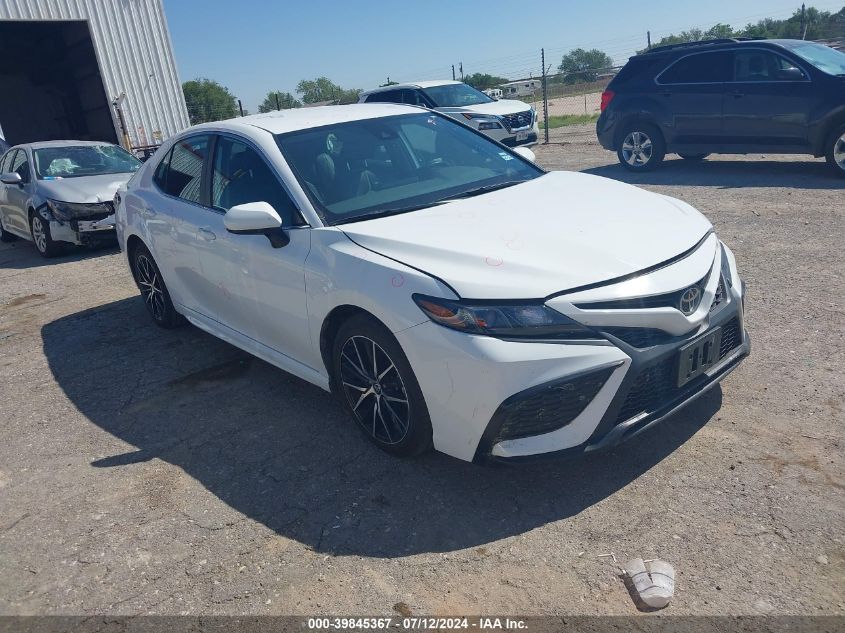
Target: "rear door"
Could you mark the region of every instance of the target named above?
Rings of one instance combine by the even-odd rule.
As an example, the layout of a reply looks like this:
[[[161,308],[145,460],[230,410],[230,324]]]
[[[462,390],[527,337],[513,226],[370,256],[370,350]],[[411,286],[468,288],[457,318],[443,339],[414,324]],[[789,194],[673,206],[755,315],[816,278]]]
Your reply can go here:
[[[732,54],[728,51],[712,51],[686,55],[675,61],[657,76],[657,99],[663,103],[667,116],[666,140],[669,147],[680,146],[712,145],[720,142],[723,131],[723,102],[725,87],[732,77],[731,70]]]
[[[144,216],[155,256],[174,301],[207,317],[211,317],[211,299],[216,296],[216,290],[202,274],[199,262],[199,252],[211,246],[200,234],[198,229],[204,225],[210,210],[204,205],[203,182],[205,162],[210,146],[211,135],[203,134],[185,138],[178,141],[157,166],[152,180],[158,191],[141,199],[139,213]]]
[[[733,51],[733,80],[727,87],[724,108],[724,128],[726,149],[744,150],[749,146],[756,146],[763,150],[774,147],[785,149],[807,149],[809,120],[814,98],[814,85],[806,71],[785,56],[764,48],[744,47]]]

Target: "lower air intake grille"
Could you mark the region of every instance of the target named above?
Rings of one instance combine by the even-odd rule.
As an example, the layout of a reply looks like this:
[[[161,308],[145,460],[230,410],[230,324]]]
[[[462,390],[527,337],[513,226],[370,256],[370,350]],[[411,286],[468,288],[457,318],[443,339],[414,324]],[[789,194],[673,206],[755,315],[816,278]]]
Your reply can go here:
[[[617,416],[616,425],[642,413],[652,413],[679,399],[684,395],[695,390],[697,380],[683,387],[677,387],[677,371],[676,358],[674,355],[643,370],[636,378]],[[743,343],[739,317],[735,317],[722,326],[719,360],[723,359]]]
[[[504,417],[496,441],[532,436],[552,432],[572,422],[590,403],[610,376],[614,368],[610,368],[569,380],[552,382],[511,397],[500,406],[496,414]]]

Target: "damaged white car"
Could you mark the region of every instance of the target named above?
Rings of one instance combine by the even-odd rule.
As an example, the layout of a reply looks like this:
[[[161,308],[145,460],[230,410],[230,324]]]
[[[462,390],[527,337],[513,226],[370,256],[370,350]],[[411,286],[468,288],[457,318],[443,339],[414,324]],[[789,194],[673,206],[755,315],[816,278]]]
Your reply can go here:
[[[32,241],[42,256],[52,257],[62,253],[66,244],[93,246],[115,240],[113,197],[118,189],[128,181],[141,165],[139,160],[118,146],[100,142],[70,141],[46,141],[11,147],[0,159],[0,241],[9,242],[21,238]]]

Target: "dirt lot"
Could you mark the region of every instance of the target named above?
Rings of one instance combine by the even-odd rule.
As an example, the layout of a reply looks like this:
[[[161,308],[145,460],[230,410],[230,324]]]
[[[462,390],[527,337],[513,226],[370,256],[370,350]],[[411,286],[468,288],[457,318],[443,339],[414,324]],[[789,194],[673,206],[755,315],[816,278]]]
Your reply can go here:
[[[753,338],[752,357],[720,387],[664,424],[612,453],[587,459],[511,468],[482,468],[433,454],[415,461],[396,461],[368,445],[328,395],[193,328],[164,332],[151,325],[118,252],[108,250],[43,261],[28,244],[0,245],[0,613],[119,613],[550,614],[637,613],[607,554],[663,558],[677,567],[677,592],[669,614],[845,614],[845,460],[843,422],[845,352],[843,306],[845,182],[830,179],[822,162],[784,157],[715,158],[698,165],[672,160],[659,172],[631,177],[583,130],[555,130],[556,145],[537,148],[538,160],[548,168],[583,170],[685,199],[703,211],[734,250],[749,287],[747,325]],[[579,200],[560,200],[561,212]]]

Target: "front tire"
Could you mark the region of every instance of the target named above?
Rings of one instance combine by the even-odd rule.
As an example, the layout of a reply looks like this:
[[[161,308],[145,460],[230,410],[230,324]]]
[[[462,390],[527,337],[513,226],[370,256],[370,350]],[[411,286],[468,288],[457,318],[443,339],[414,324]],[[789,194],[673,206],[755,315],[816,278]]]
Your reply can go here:
[[[387,328],[368,315],[358,315],[351,318],[340,327],[335,337],[332,350],[333,372],[336,389],[347,410],[367,437],[382,450],[396,456],[407,457],[420,455],[432,447],[432,428],[427,408],[420,387],[407,359],[399,344]]]
[[[827,144],[826,158],[828,163],[835,173],[841,177],[845,177],[845,125],[841,125],[832,132]]]
[[[30,218],[30,232],[37,250],[42,257],[51,258],[58,256],[64,252],[64,246],[60,243],[53,240],[50,231],[49,222],[40,216],[38,212],[33,212]]]
[[[183,318],[175,309],[160,271],[147,247],[139,246],[134,251],[132,257],[132,270],[145,305],[155,324],[165,329],[173,329],[183,324]]]
[[[665,157],[665,143],[661,131],[654,125],[649,123],[635,122],[626,126],[621,134],[617,152],[619,162],[627,169],[634,172],[650,171],[658,167]]]

